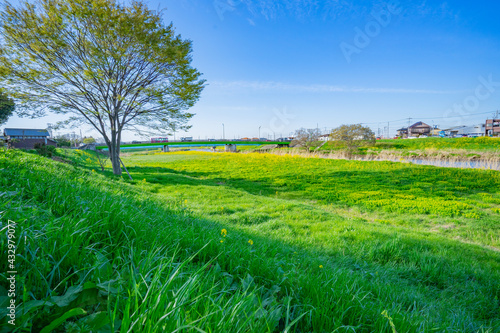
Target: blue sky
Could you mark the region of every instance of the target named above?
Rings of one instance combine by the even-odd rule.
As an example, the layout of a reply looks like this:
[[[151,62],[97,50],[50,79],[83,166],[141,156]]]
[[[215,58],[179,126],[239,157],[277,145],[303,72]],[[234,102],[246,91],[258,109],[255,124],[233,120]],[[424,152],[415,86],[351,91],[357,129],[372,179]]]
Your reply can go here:
[[[190,111],[197,114],[191,121],[192,129],[176,136],[192,136],[196,138],[221,138],[224,124],[225,138],[254,137],[260,133],[261,137],[286,136],[301,127],[329,130],[342,124],[366,123],[378,134],[389,128],[391,137],[397,128],[420,120],[443,127],[481,123],[500,107],[500,4],[492,1],[368,1],[228,0],[169,0],[148,2],[151,8],[162,8],[165,21],[172,22],[179,34],[193,41],[193,64],[202,74],[208,83],[199,101]],[[34,121],[13,117],[5,127],[35,127],[58,119],[51,116]],[[133,133],[127,133],[125,140],[135,139]],[[94,133],[84,128],[84,135]]]

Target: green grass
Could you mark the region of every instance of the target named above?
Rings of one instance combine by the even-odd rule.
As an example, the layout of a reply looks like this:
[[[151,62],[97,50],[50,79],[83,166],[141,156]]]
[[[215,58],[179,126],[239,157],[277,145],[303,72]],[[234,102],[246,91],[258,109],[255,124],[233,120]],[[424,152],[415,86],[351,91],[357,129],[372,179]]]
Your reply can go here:
[[[430,137],[432,138],[406,139],[377,140],[374,146],[369,146],[368,148],[373,151],[382,150],[418,150],[422,151],[427,150],[454,150],[489,151],[498,151],[500,148],[500,138],[496,137],[460,138],[440,138]],[[340,149],[345,149],[342,145],[335,142],[327,142],[320,150],[325,151]]]
[[[18,222],[18,267],[20,283],[18,298],[21,325],[35,332],[62,317],[59,329],[85,332],[99,320],[102,331],[143,332],[180,331],[233,332],[392,332],[391,324],[400,332],[497,332],[500,328],[500,260],[499,247],[500,177],[493,171],[446,169],[385,162],[361,162],[285,157],[261,154],[219,154],[201,153],[133,154],[123,159],[135,181],[113,177],[107,169],[101,176],[93,155],[70,151],[65,158],[74,164],[63,164],[25,153],[3,151],[0,156],[0,185],[2,189],[1,220],[3,228],[9,219]],[[2,253],[6,253],[6,241],[4,236],[0,242]]]

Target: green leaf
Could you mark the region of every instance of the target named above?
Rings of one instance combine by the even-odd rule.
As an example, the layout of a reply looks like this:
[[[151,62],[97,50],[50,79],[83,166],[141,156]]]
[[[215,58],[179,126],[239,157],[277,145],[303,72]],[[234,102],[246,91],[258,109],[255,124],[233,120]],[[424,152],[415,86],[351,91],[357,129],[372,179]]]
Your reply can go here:
[[[55,303],[45,300],[34,300],[21,304],[17,307],[16,314],[16,315],[20,317],[25,315],[35,308],[42,306],[53,306]]]
[[[69,287],[64,296],[54,296],[50,299],[60,307],[68,306],[73,300],[75,300],[83,289],[83,288],[80,284],[79,286],[75,286]]]
[[[83,318],[79,320],[79,322],[86,325],[93,331],[97,330],[110,323],[110,318],[106,312],[98,312],[93,314],[92,314]]]
[[[68,319],[72,317],[80,315],[87,314],[87,312],[81,308],[76,308],[68,311],[63,315],[59,318],[53,321],[52,322],[52,323],[41,330],[40,333],[48,333],[50,332],[59,326]]]

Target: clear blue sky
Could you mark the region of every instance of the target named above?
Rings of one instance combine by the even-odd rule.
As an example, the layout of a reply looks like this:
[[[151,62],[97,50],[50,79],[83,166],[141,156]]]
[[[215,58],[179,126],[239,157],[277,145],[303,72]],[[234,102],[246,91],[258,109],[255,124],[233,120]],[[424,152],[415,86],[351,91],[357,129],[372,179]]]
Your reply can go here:
[[[349,2],[345,1],[241,0],[168,0],[148,2],[152,8],[163,8],[165,22],[172,22],[179,34],[193,41],[193,65],[202,73],[208,84],[199,101],[191,110],[197,115],[190,121],[193,126],[189,132],[176,135],[206,138],[221,138],[224,125],[226,138],[257,136],[261,126],[261,136],[288,135],[300,127],[328,129],[344,124],[368,123],[376,133],[389,124],[391,136],[399,128],[420,120],[443,127],[481,123],[500,107],[500,3],[492,1],[363,1]],[[35,127],[56,120],[53,116],[34,121],[27,121],[13,117],[5,126],[10,127]],[[126,140],[135,139],[132,133],[125,135]]]

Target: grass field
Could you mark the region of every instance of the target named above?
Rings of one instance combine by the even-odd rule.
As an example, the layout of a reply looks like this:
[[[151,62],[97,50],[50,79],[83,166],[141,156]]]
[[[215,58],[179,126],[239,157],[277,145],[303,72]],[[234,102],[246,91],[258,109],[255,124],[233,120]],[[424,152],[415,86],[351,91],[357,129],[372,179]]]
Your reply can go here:
[[[0,155],[1,219],[3,232],[8,220],[17,221],[18,319],[18,332],[25,326],[36,332],[50,325],[61,331],[82,332],[159,332],[163,331],[258,332],[499,332],[500,325],[500,174],[494,171],[439,168],[399,163],[330,160],[260,154],[228,154],[195,152],[130,154],[123,159],[134,180],[112,176],[109,170],[101,173],[94,155],[84,152],[66,152],[64,159],[73,163],[60,163],[26,153],[1,151]],[[1,273],[6,271],[6,237],[0,243],[3,255]]]

